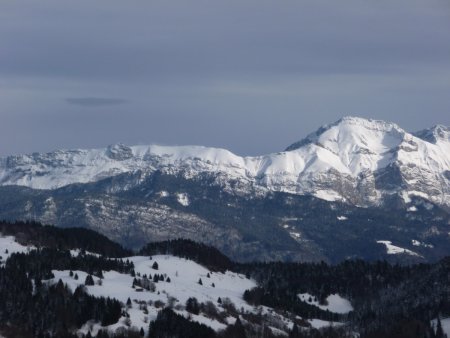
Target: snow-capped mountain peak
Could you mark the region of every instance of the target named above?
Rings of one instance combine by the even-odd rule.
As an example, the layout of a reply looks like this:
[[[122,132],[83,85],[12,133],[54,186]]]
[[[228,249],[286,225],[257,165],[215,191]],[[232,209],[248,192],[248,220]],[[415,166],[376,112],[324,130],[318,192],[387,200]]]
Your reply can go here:
[[[292,151],[303,148],[309,144],[313,144],[317,146],[325,149],[339,157],[339,159],[352,175],[357,175],[364,171],[370,170],[371,171],[384,167],[393,159],[393,151],[397,147],[405,140],[407,133],[395,124],[377,120],[371,120],[355,117],[344,117],[335,123],[321,127],[316,132],[309,135],[303,140],[293,144],[285,150]]]
[[[387,134],[396,139],[402,139],[406,132],[397,125],[393,123],[387,122],[380,120],[365,119],[360,117],[346,116],[332,124],[322,126],[302,140],[294,143],[286,148],[286,151],[292,151],[310,143],[321,144],[333,142],[346,142],[353,143],[355,142],[367,148],[375,142],[380,143],[379,138]],[[367,141],[373,141],[372,144],[367,143]]]

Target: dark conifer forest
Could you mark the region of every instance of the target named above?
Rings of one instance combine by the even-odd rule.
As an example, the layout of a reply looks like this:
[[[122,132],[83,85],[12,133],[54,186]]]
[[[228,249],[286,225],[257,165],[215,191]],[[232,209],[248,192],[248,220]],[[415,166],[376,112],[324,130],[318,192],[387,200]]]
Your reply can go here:
[[[257,306],[262,305],[293,319],[294,325],[288,333],[290,337],[354,337],[356,333],[365,338],[383,337],[396,338],[440,338],[444,336],[439,320],[436,328],[432,328],[431,321],[437,318],[444,318],[450,315],[450,257],[433,264],[405,265],[393,265],[383,261],[369,262],[358,260],[348,260],[336,265],[321,263],[235,263],[214,248],[187,240],[175,240],[148,244],[138,254],[145,255],[169,254],[193,260],[208,268],[213,273],[228,270],[240,273],[256,281],[257,287],[245,291],[242,296],[247,303]],[[112,270],[135,277],[132,287],[150,290],[153,283],[171,283],[158,271],[158,263],[149,261],[153,265],[154,276],[136,276],[133,264],[124,257],[134,254],[93,231],[75,228],[60,229],[33,223],[15,223],[1,222],[0,229],[1,235],[13,235],[24,244],[33,244],[35,248],[29,252],[12,254],[0,267],[0,333],[6,337],[77,337],[76,331],[87,322],[93,320],[105,326],[115,323],[133,303],[124,304],[115,299],[91,296],[83,285],[72,290],[60,280],[54,284],[45,283],[47,279],[53,278],[52,270],[82,271],[87,272],[86,285],[92,285],[95,278],[102,278],[104,272]],[[220,298],[216,303],[236,317],[235,323],[218,332],[178,314],[171,305],[162,306],[156,319],[148,324],[148,337],[272,337],[276,336],[271,330],[264,330],[264,316],[243,312]],[[320,304],[325,303],[328,295],[339,294],[351,301],[355,310],[347,314],[337,314],[302,301],[297,296],[300,292],[314,295]],[[186,304],[186,310],[193,314],[204,313],[221,320],[215,305],[200,303],[194,298],[190,298]],[[312,329],[305,320],[311,318],[346,323],[342,326]],[[96,337],[142,337],[145,331],[123,330],[115,334],[100,330]],[[208,282],[209,275],[197,282],[202,285]],[[74,256],[69,251],[79,249],[81,254]],[[86,250],[97,254],[85,254]],[[92,336],[90,332],[84,336]]]

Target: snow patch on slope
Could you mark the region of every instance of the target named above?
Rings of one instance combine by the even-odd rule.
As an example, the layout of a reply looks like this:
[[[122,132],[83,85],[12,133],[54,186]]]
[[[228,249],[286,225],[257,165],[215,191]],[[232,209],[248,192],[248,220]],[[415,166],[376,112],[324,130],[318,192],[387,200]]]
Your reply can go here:
[[[315,306],[323,310],[327,310],[331,312],[341,314],[345,314],[350,312],[354,310],[354,309],[350,302],[346,299],[342,297],[338,294],[332,294],[327,297],[326,302],[327,304],[322,305],[318,302],[316,297],[308,293],[297,294],[301,301],[302,301]]]
[[[188,195],[185,193],[178,193],[176,194],[177,198],[177,201],[182,205],[186,207],[190,205],[190,201]]]
[[[325,321],[320,319],[311,319],[307,320],[311,325],[313,328],[318,329],[326,328],[331,326],[332,327],[338,327],[344,325],[344,323],[338,322]]]
[[[33,249],[36,247],[30,246],[24,246],[20,244],[16,241],[14,236],[1,236],[1,233],[0,235],[0,255],[2,258],[0,262],[4,262],[14,253],[23,253],[28,252]]]
[[[391,241],[383,240],[378,240],[377,243],[385,245],[387,252],[387,254],[391,255],[400,254],[408,254],[408,255],[421,257],[423,257],[418,254],[408,249],[403,248],[398,246],[393,245]]]
[[[444,334],[446,334],[448,338],[449,336],[450,338],[450,318],[444,318],[442,319],[441,320],[441,324]],[[438,321],[437,319],[433,319],[431,322],[431,324],[436,334],[436,332]]]
[[[415,246],[421,247],[420,246],[428,248],[432,248],[434,247],[433,245],[418,241],[413,239],[412,241],[412,245]]]

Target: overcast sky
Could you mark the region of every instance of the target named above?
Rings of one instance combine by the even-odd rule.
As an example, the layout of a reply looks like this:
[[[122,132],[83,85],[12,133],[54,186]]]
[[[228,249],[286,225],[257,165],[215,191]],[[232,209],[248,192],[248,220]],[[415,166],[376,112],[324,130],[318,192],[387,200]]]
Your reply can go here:
[[[326,123],[331,123],[346,114],[394,121],[407,130],[417,130],[437,124],[450,125],[450,0],[326,0],[272,0],[228,0],[218,1],[204,0],[78,0],[74,1],[48,0],[1,0],[0,8],[0,155],[46,151],[62,148],[102,147],[112,143],[181,145],[192,144],[223,147],[244,156],[279,151]]]

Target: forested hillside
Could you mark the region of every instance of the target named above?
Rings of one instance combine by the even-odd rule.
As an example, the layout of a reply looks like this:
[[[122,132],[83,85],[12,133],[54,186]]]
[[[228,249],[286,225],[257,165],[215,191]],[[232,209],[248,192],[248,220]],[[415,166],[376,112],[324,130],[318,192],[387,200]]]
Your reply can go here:
[[[95,232],[78,229],[58,229],[33,223],[3,223],[1,224],[0,311],[0,333],[6,337],[265,337],[353,337],[358,334],[362,337],[417,337],[442,338],[450,311],[450,257],[434,264],[404,265],[393,265],[384,261],[370,262],[352,259],[336,265],[321,263],[235,263],[214,248],[186,240],[178,240],[147,244],[136,256]]]

